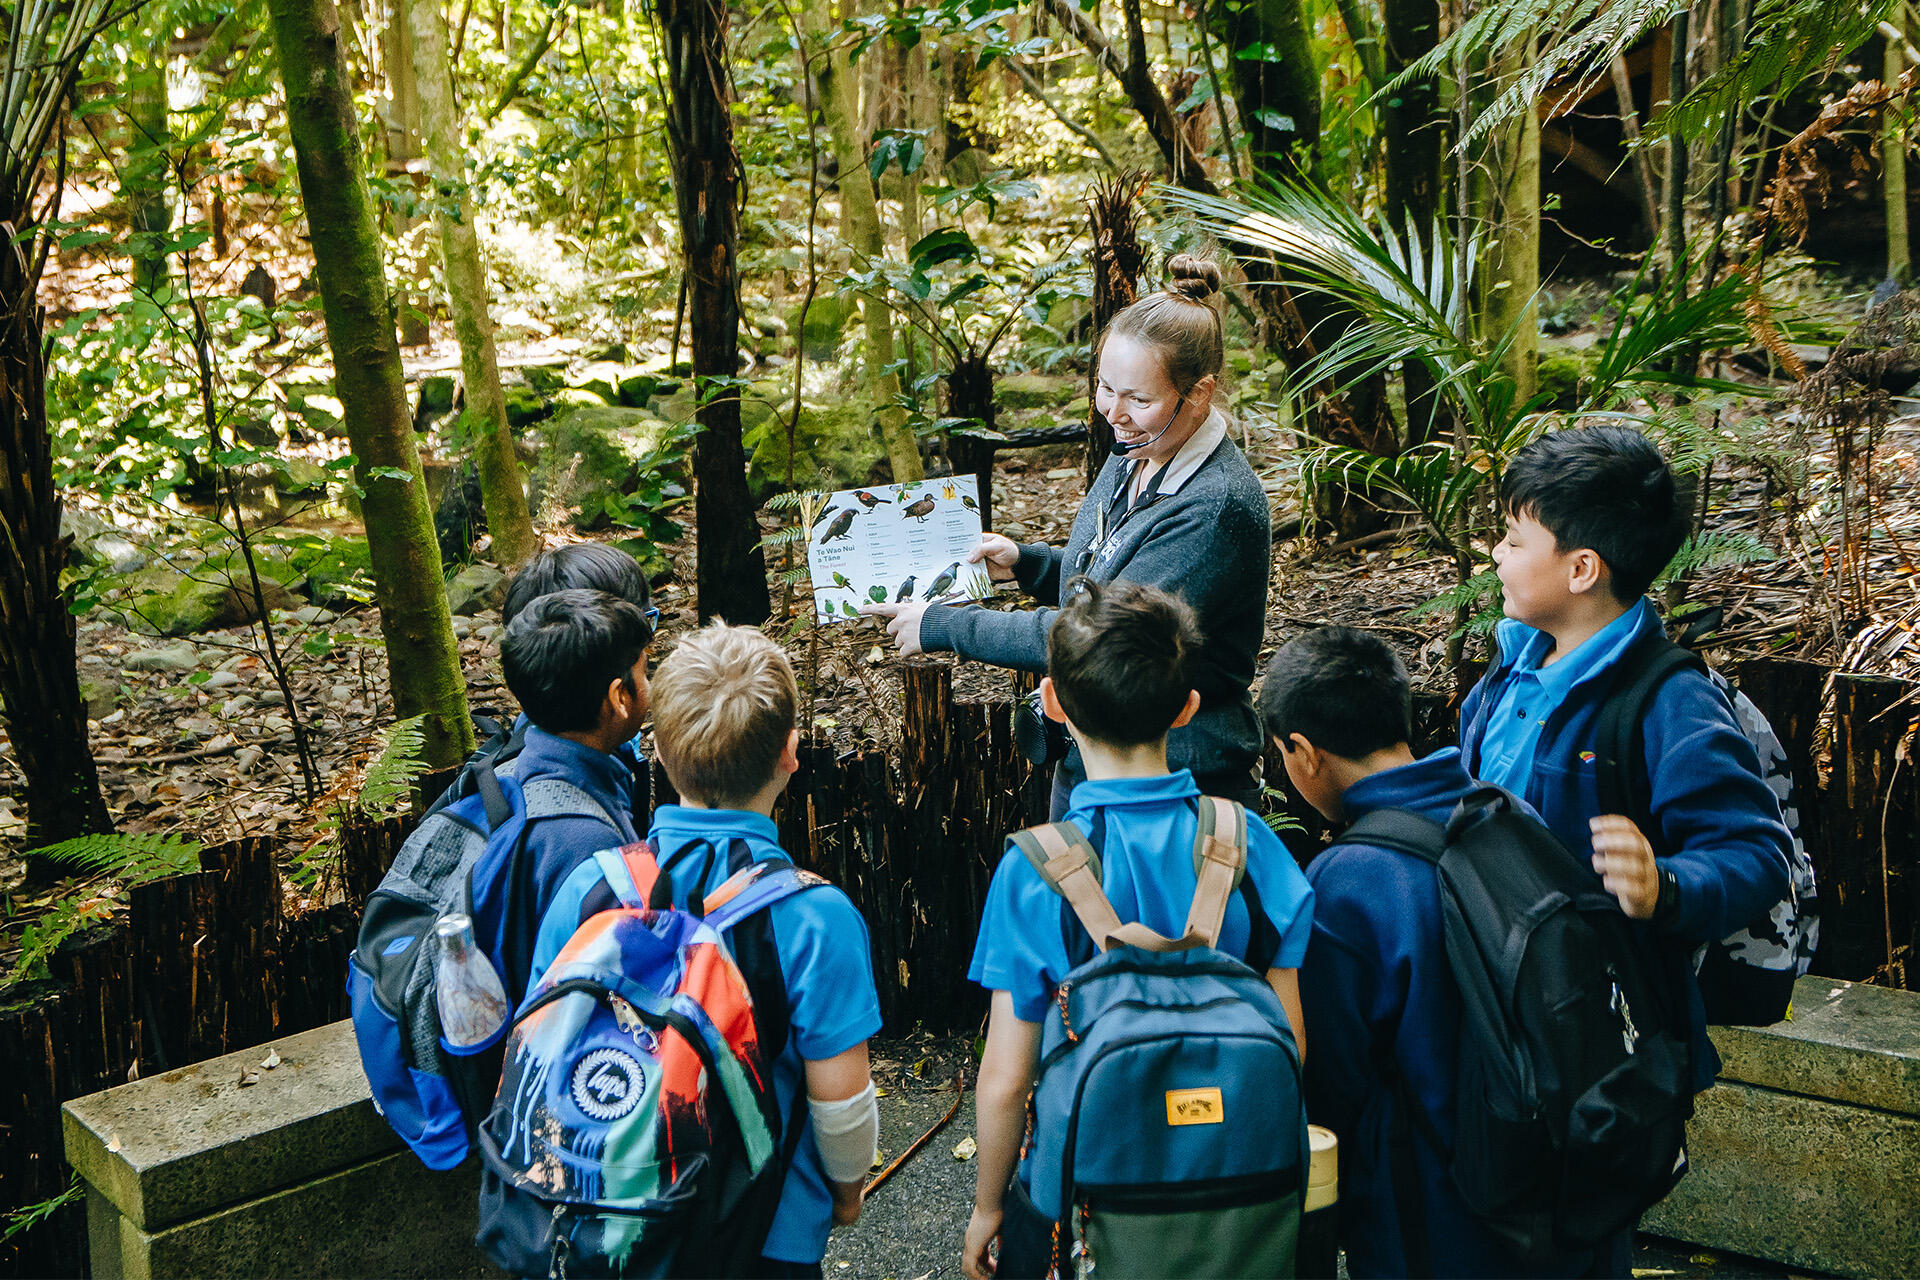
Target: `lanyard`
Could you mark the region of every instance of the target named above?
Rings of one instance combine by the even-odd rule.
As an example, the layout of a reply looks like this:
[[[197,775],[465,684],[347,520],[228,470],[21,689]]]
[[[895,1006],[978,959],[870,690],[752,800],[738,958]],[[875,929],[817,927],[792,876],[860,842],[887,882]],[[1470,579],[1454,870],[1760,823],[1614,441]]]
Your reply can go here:
[[[1133,485],[1133,471],[1122,480],[1114,496],[1098,510],[1094,539],[1081,554],[1076,572],[1083,573],[1087,571],[1113,538],[1118,536],[1125,523],[1137,512],[1154,504],[1161,496],[1160,487],[1171,467],[1171,461],[1156,471],[1139,498],[1127,504],[1116,519],[1111,513],[1127,500]]]

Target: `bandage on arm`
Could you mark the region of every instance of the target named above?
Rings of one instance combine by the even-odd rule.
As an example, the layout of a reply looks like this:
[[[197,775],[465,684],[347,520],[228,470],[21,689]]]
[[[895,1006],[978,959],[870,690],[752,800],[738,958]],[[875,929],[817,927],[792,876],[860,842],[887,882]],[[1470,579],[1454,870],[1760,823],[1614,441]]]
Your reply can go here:
[[[809,1097],[808,1103],[815,1141],[826,1177],[835,1183],[862,1182],[871,1168],[876,1154],[879,1129],[876,1089],[870,1080],[860,1092],[847,1099],[825,1102]]]

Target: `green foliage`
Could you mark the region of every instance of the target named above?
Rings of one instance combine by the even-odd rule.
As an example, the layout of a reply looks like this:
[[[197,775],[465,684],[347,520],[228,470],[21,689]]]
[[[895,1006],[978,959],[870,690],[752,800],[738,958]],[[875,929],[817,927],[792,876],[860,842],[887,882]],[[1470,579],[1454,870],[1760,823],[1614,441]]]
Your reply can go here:
[[[685,483],[694,442],[701,429],[697,421],[670,424],[650,450],[635,463],[630,483],[604,497],[604,513],[615,527],[633,530],[636,536],[626,541],[642,543],[654,550],[678,538],[684,530],[673,514],[692,500]]]
[[[199,871],[200,842],[185,837],[147,833],[105,833],[79,837],[31,851],[28,856],[73,866],[88,876],[108,875],[128,888]],[[82,890],[57,896],[39,917],[23,926],[19,935],[20,951],[11,970],[0,978],[0,988],[20,980],[49,977],[47,961],[62,944],[77,931],[108,916],[112,902],[96,892]]]
[[[395,722],[381,734],[379,752],[366,768],[354,804],[361,816],[372,819],[388,816],[409,801],[414,783],[429,770],[423,755],[424,741],[423,716],[416,716]]]
[[[54,1196],[13,1210],[0,1219],[0,1245],[4,1245],[16,1237],[52,1218],[61,1208],[84,1201],[85,1187],[77,1173],[73,1173],[66,1188]]]
[[[1656,578],[1650,590],[1657,594],[1676,581],[1696,573],[1756,563],[1770,562],[1778,558],[1774,550],[1750,534],[1738,531],[1706,531],[1688,540]]]

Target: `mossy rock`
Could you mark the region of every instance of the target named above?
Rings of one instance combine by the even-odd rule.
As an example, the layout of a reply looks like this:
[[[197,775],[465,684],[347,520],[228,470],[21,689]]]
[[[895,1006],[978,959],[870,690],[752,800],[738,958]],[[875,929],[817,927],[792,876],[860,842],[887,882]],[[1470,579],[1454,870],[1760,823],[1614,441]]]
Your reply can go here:
[[[994,381],[994,399],[999,406],[1011,410],[1053,408],[1069,403],[1086,385],[1083,379],[1072,375],[1052,375],[1033,373],[1016,373],[1001,376]]]
[[[118,702],[122,689],[121,682],[82,676],[78,682],[82,699],[86,705],[89,720],[100,720],[111,714]]]
[[[1252,354],[1244,350],[1229,350],[1225,355],[1225,362],[1228,370],[1235,376],[1244,377],[1252,373],[1254,366]]]
[[[805,356],[814,360],[831,360],[836,355],[848,325],[858,312],[857,299],[831,294],[814,296],[806,311],[804,329],[801,323],[801,309],[798,301],[788,312],[787,321],[790,332],[801,332]]]
[[[634,370],[626,364],[604,361],[586,363],[569,380],[570,387],[591,392],[607,405],[620,403],[619,386],[622,379],[630,375]]]
[[[552,395],[551,400],[555,412],[576,408],[603,408],[612,406],[611,396],[602,396],[597,391],[584,387],[562,387]]]
[[[646,410],[601,405],[575,408],[558,413],[540,428],[543,444],[535,471],[535,488],[546,506],[563,511],[579,530],[605,529],[610,522],[606,509],[608,499],[630,492],[638,467],[654,456],[671,429],[667,423]]]
[[[113,612],[133,631],[176,637],[252,622],[260,616],[243,559],[235,552],[226,564],[210,561],[185,572],[156,567],[128,575],[124,591]],[[300,576],[288,564],[256,552],[263,596],[268,610],[298,607],[299,601],[282,575],[297,585]]]
[[[456,388],[455,379],[449,375],[431,375],[421,378],[415,416],[416,421],[435,418],[451,411],[454,404]]]
[[[1592,377],[1599,360],[1599,348],[1590,341],[1580,342],[1544,337],[1540,342],[1536,367],[1536,386],[1539,391],[1552,397],[1552,409],[1571,410],[1578,407],[1581,389]]]
[[[566,384],[566,364],[540,364],[523,366],[520,371],[525,381],[537,391],[549,396],[560,390]]]
[[[511,428],[525,427],[546,417],[553,412],[553,406],[543,395],[530,385],[516,384],[504,387],[504,393],[507,421]]]
[[[795,485],[802,488],[839,489],[864,484],[881,448],[874,429],[871,410],[864,399],[850,398],[828,404],[803,403],[795,435],[792,473]],[[762,404],[754,426],[743,431],[743,439],[750,451],[749,482],[758,497],[786,484],[788,447],[785,413]],[[746,418],[747,402],[743,404],[743,428]]]
[[[473,616],[485,610],[500,608],[505,599],[509,582],[508,575],[495,566],[481,562],[464,565],[445,585],[452,616]]]

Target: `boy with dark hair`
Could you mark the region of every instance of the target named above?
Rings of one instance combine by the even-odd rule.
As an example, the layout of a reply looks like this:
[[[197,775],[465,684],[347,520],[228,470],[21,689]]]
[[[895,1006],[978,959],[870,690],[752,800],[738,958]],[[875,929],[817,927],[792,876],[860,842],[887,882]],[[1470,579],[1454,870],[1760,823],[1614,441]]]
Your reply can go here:
[[[1198,881],[1192,857],[1202,798],[1189,770],[1168,771],[1167,734],[1190,720],[1201,703],[1188,669],[1200,639],[1193,612],[1177,598],[1144,584],[1073,582],[1048,636],[1048,676],[1040,685],[1047,715],[1066,724],[1086,764],[1087,778],[1073,788],[1065,821],[1078,827],[1100,855],[1102,887],[1118,918],[1178,938]],[[1010,845],[993,877],[969,977],[992,993],[990,1023],[977,1091],[976,1200],[962,1255],[963,1272],[976,1280],[995,1273],[988,1246],[1002,1239],[998,1274],[1016,1278],[1044,1264],[1046,1223],[1026,1205],[1030,1169],[1019,1164],[1027,1096],[1035,1080],[1042,1025],[1062,980],[1075,966],[1063,925],[1062,903],[1027,857]],[[1313,896],[1288,850],[1264,822],[1249,821],[1245,881],[1254,891],[1233,894],[1216,945],[1264,975],[1280,1001],[1302,1054],[1306,1042],[1296,970],[1307,948]]]
[[[544,594],[525,606],[500,633],[501,662],[507,687],[520,702],[529,723],[511,773],[525,795],[529,821],[523,843],[501,875],[475,874],[474,934],[498,965],[511,1005],[517,1005],[528,987],[536,931],[561,882],[596,850],[626,844],[638,838],[633,821],[633,773],[621,750],[639,732],[648,708],[647,653],[654,633],[640,607],[602,591],[571,589]]]
[[[1676,958],[1762,917],[1789,892],[1789,838],[1775,797],[1725,695],[1698,669],[1681,669],[1661,683],[1641,724],[1651,820],[1645,831],[1630,815],[1601,813],[1597,730],[1601,709],[1618,691],[1615,675],[1638,646],[1664,640],[1663,622],[1645,592],[1684,541],[1688,511],[1666,460],[1648,438],[1628,428],[1603,426],[1550,433],[1518,452],[1502,478],[1500,499],[1507,516],[1506,535],[1493,551],[1508,617],[1495,629],[1498,658],[1461,707],[1461,750],[1471,776],[1522,796],[1569,849],[1589,854],[1608,891]],[[1710,1086],[1720,1063],[1706,1032],[1700,993],[1686,964],[1696,1090]]]
[[[755,1004],[784,1006],[788,1034],[773,1063],[774,1090],[782,1117],[799,1116],[801,1129],[756,1277],[817,1277],[831,1226],[855,1222],[878,1137],[877,1093],[871,1082],[867,1041],[882,1028],[866,923],[844,892],[816,878],[810,889],[779,900],[733,932],[762,924],[769,929],[783,991],[754,993]],[[797,767],[796,679],[782,649],[758,630],[716,622],[685,636],[659,668],[653,711],[656,749],[682,803],[657,808],[647,839],[663,876],[671,878],[675,906],[711,902],[728,880],[757,862],[787,861],[770,810]],[[561,886],[540,928],[529,985],[536,984],[580,924],[618,901],[596,861],[587,861]],[[745,961],[742,938],[727,939]]]
[[[1569,1255],[1556,1266],[1521,1266],[1471,1214],[1447,1174],[1456,1127],[1455,1092],[1464,1013],[1444,946],[1441,895],[1435,865],[1409,853],[1362,843],[1336,843],[1307,867],[1314,903],[1311,940],[1301,967],[1301,1003],[1315,1040],[1304,1074],[1309,1118],[1334,1130],[1340,1140],[1341,1218],[1349,1272],[1355,1277],[1420,1275],[1422,1254],[1433,1276],[1581,1275],[1595,1259]],[[1281,648],[1271,660],[1257,701],[1265,733],[1274,741],[1293,787],[1331,822],[1344,827],[1379,809],[1403,809],[1443,824],[1473,784],[1453,747],[1416,760],[1409,747],[1412,692],[1398,655],[1376,636],[1337,626],[1308,632]],[[1412,1118],[1400,1113],[1408,1093],[1431,1120],[1444,1151],[1414,1135]],[[1411,1150],[1411,1167],[1395,1168],[1395,1140]],[[1410,1216],[1425,1239],[1410,1242],[1402,1236]]]

